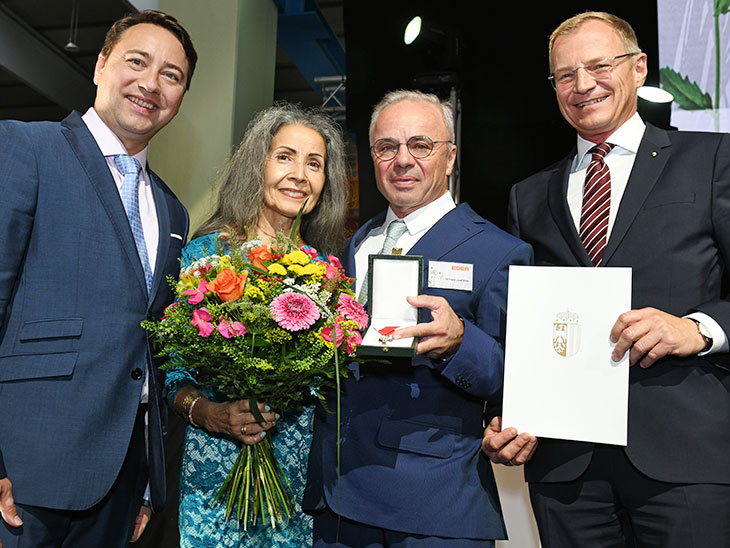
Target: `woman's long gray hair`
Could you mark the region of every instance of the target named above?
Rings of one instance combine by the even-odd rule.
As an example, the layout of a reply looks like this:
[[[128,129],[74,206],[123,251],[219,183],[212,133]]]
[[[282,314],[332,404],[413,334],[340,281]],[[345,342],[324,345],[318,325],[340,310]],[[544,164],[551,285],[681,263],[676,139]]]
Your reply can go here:
[[[325,184],[318,202],[312,212],[302,217],[301,234],[303,241],[323,253],[339,251],[344,238],[344,222],[347,197],[346,166],[344,144],[341,127],[319,110],[302,108],[288,103],[279,103],[258,113],[250,123],[240,144],[227,166],[219,187],[217,209],[196,231],[194,238],[204,235],[233,228],[239,238],[249,238],[256,235],[245,231],[254,229],[264,204],[264,167],[268,158],[274,134],[284,125],[301,125],[317,131],[323,137],[326,147],[325,172]]]

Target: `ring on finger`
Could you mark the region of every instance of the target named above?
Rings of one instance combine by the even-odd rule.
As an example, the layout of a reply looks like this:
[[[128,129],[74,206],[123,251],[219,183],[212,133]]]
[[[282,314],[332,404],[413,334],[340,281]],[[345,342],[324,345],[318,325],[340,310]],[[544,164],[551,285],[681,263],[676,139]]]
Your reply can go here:
[[[246,436],[247,434],[247,424],[243,424],[240,429],[242,435]]]

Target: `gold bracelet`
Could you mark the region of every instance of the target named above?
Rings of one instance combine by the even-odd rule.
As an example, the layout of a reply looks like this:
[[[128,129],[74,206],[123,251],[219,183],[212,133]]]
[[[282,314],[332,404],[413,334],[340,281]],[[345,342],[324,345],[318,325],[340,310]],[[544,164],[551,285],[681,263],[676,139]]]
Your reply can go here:
[[[200,428],[200,426],[196,424],[192,418],[192,410],[197,401],[205,396],[202,392],[195,390],[187,394],[183,399],[181,403],[181,409],[179,413],[182,418],[187,420],[193,427]]]

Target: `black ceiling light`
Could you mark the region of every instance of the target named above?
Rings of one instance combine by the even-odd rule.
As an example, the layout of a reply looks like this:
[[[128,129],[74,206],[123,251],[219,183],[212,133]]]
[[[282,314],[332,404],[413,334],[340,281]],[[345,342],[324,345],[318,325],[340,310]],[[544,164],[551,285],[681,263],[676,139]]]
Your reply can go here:
[[[78,4],[78,0],[72,0],[72,6],[68,41],[64,48],[68,52],[74,53],[78,52],[80,48],[76,43],[78,26],[78,19],[79,15]]]

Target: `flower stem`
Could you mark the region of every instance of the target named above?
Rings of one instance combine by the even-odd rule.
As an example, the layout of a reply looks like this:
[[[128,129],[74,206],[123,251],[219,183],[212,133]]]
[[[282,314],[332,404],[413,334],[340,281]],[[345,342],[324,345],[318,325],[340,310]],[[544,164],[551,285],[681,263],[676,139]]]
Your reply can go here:
[[[720,87],[721,69],[720,46],[719,10],[716,8],[713,15],[714,19],[715,41],[715,100],[714,109],[719,111],[720,103]]]

